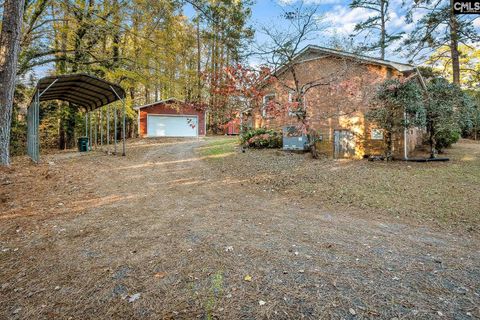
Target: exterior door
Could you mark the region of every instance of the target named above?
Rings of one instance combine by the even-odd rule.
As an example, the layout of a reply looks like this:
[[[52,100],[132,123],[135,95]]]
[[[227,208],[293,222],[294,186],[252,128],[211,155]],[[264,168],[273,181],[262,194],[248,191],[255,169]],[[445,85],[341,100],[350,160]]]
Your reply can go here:
[[[351,131],[347,130],[334,130],[334,158],[351,158],[355,156],[355,148],[356,144],[354,135]]]
[[[147,137],[196,137],[198,134],[198,116],[184,116],[156,115],[148,115],[147,120]]]

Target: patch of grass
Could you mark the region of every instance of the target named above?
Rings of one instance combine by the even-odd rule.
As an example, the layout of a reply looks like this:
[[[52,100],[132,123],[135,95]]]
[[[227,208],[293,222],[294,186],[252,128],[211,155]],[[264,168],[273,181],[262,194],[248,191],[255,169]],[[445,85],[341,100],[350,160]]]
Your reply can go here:
[[[238,144],[238,140],[234,138],[228,138],[224,139],[216,140],[211,141],[205,146],[199,148],[199,152],[201,156],[206,157],[222,157],[234,152],[235,148]]]
[[[432,221],[445,226],[462,226],[470,230],[477,230],[480,220],[480,143],[462,141],[449,149],[445,155],[452,160],[446,163],[384,162],[370,162],[358,160],[336,161],[329,159],[317,161],[300,154],[284,154],[280,156],[276,153],[253,150],[232,159],[223,170],[229,175],[250,180],[253,188],[273,190],[294,198],[298,195],[304,201],[313,201],[321,203],[322,207],[333,210],[343,210],[347,208],[356,208],[372,212],[402,217],[409,217],[423,221]]]
[[[206,315],[206,319],[213,319],[212,313],[216,304],[216,302],[221,295],[223,290],[223,284],[224,280],[223,273],[222,271],[218,271],[212,276],[211,281],[210,294],[205,306]]]

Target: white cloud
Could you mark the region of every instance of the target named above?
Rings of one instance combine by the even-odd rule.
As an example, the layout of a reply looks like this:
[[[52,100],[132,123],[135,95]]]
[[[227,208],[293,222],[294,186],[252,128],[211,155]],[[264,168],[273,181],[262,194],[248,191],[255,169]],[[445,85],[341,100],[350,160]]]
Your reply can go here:
[[[477,19],[473,21],[473,24],[475,27],[480,29],[480,19]]]
[[[328,27],[326,31],[330,33],[335,33],[341,35],[349,35],[354,31],[355,25],[361,22],[374,15],[374,13],[365,9],[361,8],[357,8],[351,9],[347,6],[337,5],[323,15],[323,20]]]
[[[361,8],[356,8],[352,9],[345,5],[336,5],[324,14],[323,20],[328,27],[326,31],[329,33],[333,33],[341,35],[349,35],[353,33],[355,25],[375,15],[375,12]],[[398,12],[391,10],[389,14],[390,21],[387,24],[387,29],[391,32],[395,32],[395,33],[404,31],[407,32],[413,28],[413,24],[407,25],[405,22],[405,16]]]

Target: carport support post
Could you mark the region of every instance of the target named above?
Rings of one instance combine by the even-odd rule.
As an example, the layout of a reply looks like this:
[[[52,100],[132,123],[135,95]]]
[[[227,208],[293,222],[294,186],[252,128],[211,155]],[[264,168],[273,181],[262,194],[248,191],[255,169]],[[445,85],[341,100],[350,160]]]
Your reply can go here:
[[[32,117],[33,123],[33,137],[34,135],[33,142],[33,153],[32,151],[33,156],[32,158],[35,163],[39,163],[39,110],[40,92],[36,91],[34,99],[34,106],[32,114],[34,116]]]
[[[85,118],[85,136],[88,140],[88,112],[86,109]],[[87,143],[87,153],[89,150],[89,146]]]
[[[93,149],[93,133],[92,122],[93,124],[92,119],[92,112],[89,112],[89,116],[90,128],[89,127],[90,134],[89,145],[90,143],[90,148]]]
[[[107,153],[110,153],[109,145],[110,139],[110,106],[108,106],[107,109],[107,134],[106,138],[107,148]]]
[[[98,111],[95,115],[94,113],[95,117],[95,150],[97,150],[98,144]]]
[[[126,106],[125,99],[123,99],[123,116],[122,133],[123,145],[122,156],[126,156],[126,130],[125,126],[126,122]]]
[[[102,107],[100,110],[100,135],[101,139],[100,144],[102,148],[103,146],[103,112],[104,108]]]
[[[123,104],[123,111],[122,109],[123,114],[122,119],[123,117],[122,124],[122,135],[123,145],[122,156],[124,156],[126,155],[126,151],[125,138],[126,140],[125,133],[125,126],[126,110],[126,106],[125,97],[122,99],[111,85],[110,87],[119,100],[121,100]],[[115,155],[116,153],[116,135],[115,137]],[[117,124],[115,120],[115,135],[116,133],[116,124]],[[115,116],[116,117],[117,115],[117,111],[116,109]]]
[[[114,153],[116,156],[117,152],[117,107],[115,104],[114,113]]]

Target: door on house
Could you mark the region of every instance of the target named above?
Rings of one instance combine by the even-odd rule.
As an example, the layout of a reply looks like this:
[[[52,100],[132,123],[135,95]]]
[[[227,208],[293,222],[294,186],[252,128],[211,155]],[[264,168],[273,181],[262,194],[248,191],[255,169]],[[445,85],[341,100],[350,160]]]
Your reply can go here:
[[[334,130],[334,158],[350,158],[355,156],[355,148],[356,144],[354,135],[351,131],[347,130]]]

